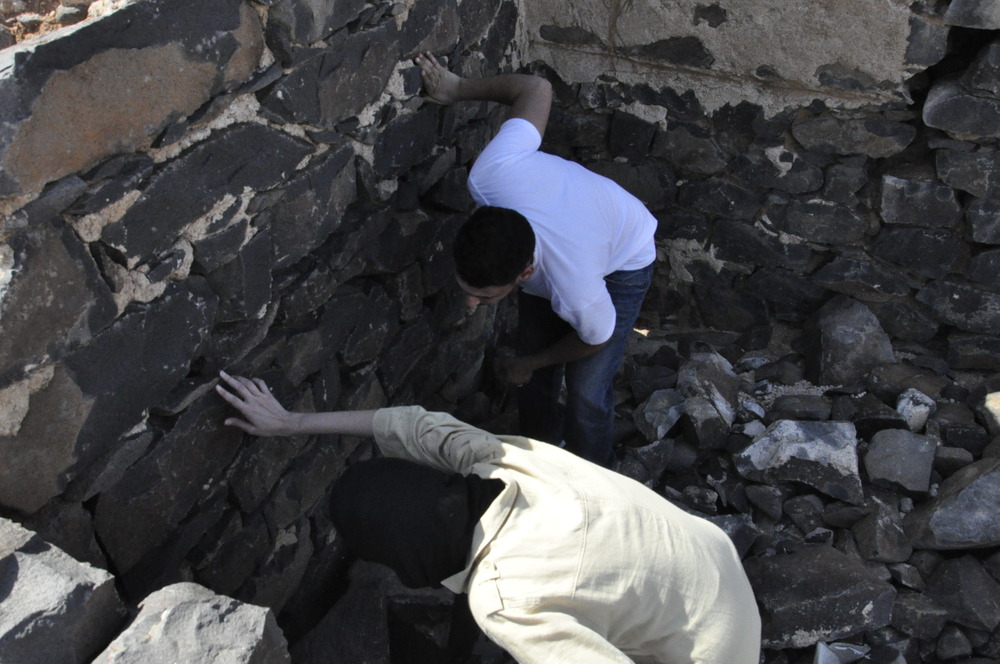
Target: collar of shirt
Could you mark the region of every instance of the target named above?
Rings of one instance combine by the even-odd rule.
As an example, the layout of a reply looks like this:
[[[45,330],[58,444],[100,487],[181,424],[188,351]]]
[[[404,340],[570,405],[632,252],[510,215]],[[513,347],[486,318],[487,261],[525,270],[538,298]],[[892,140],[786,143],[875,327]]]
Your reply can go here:
[[[441,585],[456,593],[465,593],[470,575],[484,550],[495,538],[511,513],[520,490],[516,482],[502,469],[494,468],[489,474],[481,476],[502,480],[506,485],[504,489],[485,512],[475,527],[468,565],[461,571],[443,580]]]

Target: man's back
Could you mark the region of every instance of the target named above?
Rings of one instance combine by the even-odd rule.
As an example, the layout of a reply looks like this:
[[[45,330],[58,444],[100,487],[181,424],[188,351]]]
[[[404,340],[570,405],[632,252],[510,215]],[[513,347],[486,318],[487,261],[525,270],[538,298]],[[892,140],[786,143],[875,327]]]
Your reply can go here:
[[[488,564],[473,569],[469,581],[470,605],[488,633],[492,624],[503,633],[510,627],[552,612],[570,617],[630,656],[650,656],[664,662],[701,662],[719,664],[755,664],[759,650],[760,621],[753,595],[736,551],[728,537],[711,522],[684,512],[643,485],[554,447],[516,438],[504,438],[504,454],[492,463],[499,469],[490,475],[515,484],[519,495],[497,536],[481,553],[480,561]],[[559,639],[562,620],[536,622],[532,631],[532,640]],[[540,661],[532,651],[523,661]],[[602,644],[594,643],[594,653],[601,653]],[[484,523],[499,515],[486,513]]]
[[[592,268],[600,278],[615,271],[642,268],[655,259],[655,249],[652,242],[656,221],[641,202],[614,182],[575,163],[537,150],[542,138],[528,121],[516,119],[507,121],[476,161],[469,177],[470,192],[479,204],[515,209],[527,218],[549,258],[561,265]]]

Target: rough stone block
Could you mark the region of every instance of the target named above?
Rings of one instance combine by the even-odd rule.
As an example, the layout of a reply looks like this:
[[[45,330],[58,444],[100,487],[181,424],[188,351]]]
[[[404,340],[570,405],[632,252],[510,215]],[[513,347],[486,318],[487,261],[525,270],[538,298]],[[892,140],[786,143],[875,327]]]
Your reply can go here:
[[[948,353],[947,357],[949,365],[957,369],[983,370],[1000,372],[1000,337],[992,335],[977,335],[957,333],[948,336]]]
[[[129,627],[94,660],[92,664],[124,664],[140,661],[149,664],[166,664],[183,661],[192,664],[208,664],[214,662],[245,664],[264,662],[278,664],[291,662],[286,641],[272,613],[267,608],[244,603],[215,593],[194,583],[179,583],[156,591],[141,602],[139,612]]]
[[[395,340],[391,342],[382,354],[381,359],[380,375],[386,392],[391,395],[401,387],[408,374],[415,368],[427,352],[431,351],[436,336],[428,316],[424,316],[404,326]]]
[[[1000,43],[994,42],[982,50],[980,54],[966,72],[963,81],[965,85],[971,89],[984,92],[994,97],[1000,97]]]
[[[400,54],[398,29],[394,21],[387,21],[375,28],[347,36],[329,48],[320,50],[300,63],[264,94],[261,103],[268,111],[289,122],[307,124],[332,130],[341,122],[355,116],[382,94],[396,66]]]
[[[882,218],[887,224],[896,224],[934,228],[954,228],[962,218],[962,209],[957,200],[953,189],[940,183],[895,177],[891,175],[884,175],[882,179],[882,187],[879,211]]]
[[[737,291],[716,281],[696,278],[694,289],[695,299],[704,324],[714,329],[744,332],[765,327],[770,324],[768,308],[764,300],[755,294],[743,291]]]
[[[225,197],[240,197],[246,189],[266,189],[284,180],[311,150],[309,144],[278,130],[254,122],[229,128],[171,162],[155,176],[137,201],[120,220],[104,227],[101,237],[104,242],[119,249],[135,264],[169,248],[183,229],[206,214]]]
[[[851,530],[860,554],[867,560],[886,563],[898,563],[906,561],[913,552],[913,548],[903,528],[901,514],[897,508],[876,497],[871,497],[867,502],[870,509],[869,513],[853,525]]]
[[[634,115],[621,111],[615,111],[612,116],[609,138],[609,150],[613,157],[623,157],[630,161],[642,161],[647,157],[651,143],[656,132],[656,126]]]
[[[930,307],[938,318],[964,331],[983,334],[991,334],[1000,328],[1000,294],[980,288],[956,278],[950,277],[944,280],[930,282],[917,292],[916,299]]]
[[[935,336],[940,326],[940,322],[936,321],[926,307],[910,298],[895,301],[879,302],[869,302],[868,306],[878,318],[884,330],[894,339],[907,341],[927,342]]]
[[[987,30],[995,30],[1000,29],[1000,7],[990,0],[953,0],[949,5],[943,20],[945,24]]]
[[[796,481],[813,487],[832,497],[855,504],[862,504],[864,500],[858,468],[856,431],[854,425],[848,422],[800,422],[788,420],[779,420],[768,427],[766,431],[745,449],[734,456],[734,462],[739,473],[751,481],[766,482]]]
[[[295,467],[276,486],[270,498],[271,504],[269,511],[272,516],[274,526],[280,529],[287,528],[317,505],[335,480],[343,471],[347,457],[353,450],[351,446],[331,445],[317,445],[309,452],[301,455],[295,461]]]
[[[842,155],[862,154],[874,158],[884,158],[899,153],[909,145],[916,136],[916,129],[912,126],[904,123],[887,120],[878,115],[870,115],[866,117],[837,117],[830,115],[818,115],[797,120],[792,124],[792,134],[805,148],[823,153]]]
[[[189,515],[225,478],[225,470],[235,458],[242,436],[239,430],[220,425],[231,409],[215,395],[210,394],[185,412],[171,431],[134,465],[118,484],[100,494],[96,509],[96,529],[116,569],[124,572],[135,566],[145,554],[168,539]]]
[[[384,178],[398,175],[404,171],[426,160],[432,153],[437,140],[439,111],[434,105],[428,105],[416,112],[398,117],[381,130],[375,145],[374,162],[375,173]]]
[[[948,613],[946,609],[924,595],[916,592],[901,592],[897,597],[892,613],[892,626],[906,634],[920,639],[929,640],[935,638],[944,626],[948,618]]]
[[[641,201],[651,210],[661,209],[674,198],[676,191],[676,181],[672,171],[657,164],[644,163],[636,164],[613,161],[595,161],[584,164],[587,168],[612,180]]]
[[[750,223],[717,220],[713,226],[712,243],[716,250],[716,257],[735,262],[794,270],[804,269],[814,256],[814,252],[807,245],[783,242],[773,233],[767,232]]]
[[[265,228],[242,247],[235,259],[208,275],[207,280],[219,298],[219,307],[216,318],[217,323],[230,322],[261,318],[272,298],[272,279],[271,275],[273,255],[271,233]]]
[[[911,290],[909,282],[901,275],[894,271],[887,264],[858,255],[839,255],[822,267],[813,275],[815,283],[839,293],[867,301],[879,302],[909,295]]]
[[[709,180],[689,182],[678,188],[678,201],[681,205],[694,208],[710,215],[717,216],[727,219],[746,220],[753,220],[758,212],[761,202],[757,194],[746,187],[721,178],[714,178]]]
[[[1000,249],[984,251],[978,254],[972,259],[966,272],[967,276],[972,280],[980,283],[992,289],[1000,291]]]
[[[972,231],[973,239],[977,242],[996,245],[1000,245],[1000,199],[993,199],[974,200],[967,208],[966,215]]]
[[[346,207],[356,200],[356,175],[354,165],[354,150],[349,147],[342,147],[331,151],[317,164],[298,175],[282,190],[280,200],[268,209],[268,221],[274,244],[274,262],[276,268],[288,267],[319,246],[334,232],[340,228]]]
[[[7,664],[50,664],[54,662],[87,662],[112,640],[126,617],[125,609],[116,591],[114,577],[105,571],[77,561],[12,521],[0,518],[0,582],[5,590],[0,601],[0,662]]]
[[[794,553],[750,559],[745,562],[746,570],[762,610],[762,645],[766,648],[804,648],[822,641],[831,641],[889,625],[896,592],[894,588],[877,577],[860,562],[827,546],[808,546]]]
[[[961,469],[943,482],[936,497],[920,505],[906,517],[906,526],[917,547],[942,550],[989,547],[1000,545],[1000,519],[993,507],[1000,498],[1000,459],[983,459]]]
[[[826,298],[828,294],[824,289],[805,277],[786,270],[771,268],[759,268],[745,282],[746,288],[771,305],[771,310],[775,317],[782,320],[794,320],[799,319],[813,312]]]
[[[11,477],[0,484],[0,504],[31,514],[65,488],[68,482],[92,466],[105,467],[119,437],[140,422],[150,405],[163,399],[187,372],[197,347],[205,337],[215,309],[214,299],[205,291],[174,287],[161,299],[120,319],[88,344],[66,357],[62,366],[56,368],[52,378],[32,396],[31,408],[17,435],[1,439],[0,449],[6,458],[0,466]],[[32,452],[26,455],[24,450],[29,444]]]
[[[0,150],[0,196],[38,192],[46,182],[89,168],[111,155],[149,146],[162,129],[179,117],[190,114],[215,95],[246,80],[257,66],[264,45],[258,15],[242,0],[207,0],[181,10],[179,0],[153,0],[130,4],[113,13],[74,26],[72,34],[61,39],[29,40],[4,51],[0,65],[0,98],[13,101],[2,109]],[[172,16],[170,20],[156,20],[162,13]]]
[[[394,575],[388,568],[372,563],[359,563],[352,566],[348,578],[348,585],[342,600],[336,603],[317,626],[292,646],[296,661],[318,661],[325,660],[351,662],[367,662],[371,664],[390,664],[388,612],[386,590],[393,582]]]
[[[87,341],[112,321],[117,311],[109,289],[88,249],[66,225],[46,220],[0,244],[0,270],[8,271],[10,279],[0,291],[3,302],[3,314],[0,318],[0,386],[21,378],[25,367],[62,357],[74,347]]]
[[[685,400],[678,390],[668,388],[655,391],[634,411],[633,420],[638,429],[650,443],[654,443],[665,438],[679,421],[684,412]]]
[[[670,123],[666,129],[657,131],[650,150],[650,155],[666,159],[681,172],[689,172],[698,175],[713,175],[723,170],[729,162],[729,158],[719,146],[708,130],[698,125],[687,123]]]
[[[865,219],[846,207],[833,203],[818,200],[806,203],[792,202],[784,216],[773,219],[775,226],[780,230],[808,241],[820,243],[852,246],[859,245],[869,230],[869,224]]]
[[[422,0],[411,5],[400,32],[400,57],[409,57],[418,52],[424,51],[439,52],[448,50],[457,42],[461,31],[460,18],[457,0]]]
[[[925,594],[940,605],[949,609],[949,620],[974,630],[992,631],[1000,622],[1000,586],[974,556],[966,555],[959,558],[944,560],[928,581]]]
[[[981,147],[974,151],[964,151],[944,149],[935,151],[935,164],[938,175],[944,183],[980,198],[990,198],[1000,191],[1000,152],[987,147]]]
[[[935,83],[929,92],[923,107],[923,121],[927,126],[943,130],[958,138],[977,140],[1000,137],[1000,99],[975,94],[968,90],[957,81],[952,79],[944,79]]]
[[[301,44],[311,44],[326,38],[331,34],[356,18],[366,6],[364,0],[283,0],[275,5],[268,14],[268,26],[286,33],[293,42]]]
[[[779,141],[771,141],[751,146],[747,153],[735,162],[734,167],[745,179],[767,189],[775,189],[793,194],[807,193],[820,189],[824,183],[824,175],[822,169],[811,163]]]
[[[486,33],[497,14],[503,0],[464,0],[459,4],[458,11],[462,42],[471,45],[476,45]]]
[[[380,286],[372,286],[366,296],[367,301],[359,313],[356,324],[339,348],[340,357],[347,366],[353,366],[374,360],[382,351],[385,341],[393,336],[398,326],[398,303],[392,301]]]
[[[844,297],[834,299],[822,307],[804,333],[804,339],[811,351],[806,353],[806,375],[818,385],[849,385],[862,384],[868,371],[881,364],[896,362],[890,340],[869,308],[859,302]]]
[[[941,278],[950,273],[956,265],[962,264],[968,259],[969,249],[960,236],[950,230],[940,229],[905,228],[889,228],[880,233],[874,245],[875,255],[886,261],[906,268],[929,278]]]
[[[947,54],[949,29],[938,17],[920,14],[916,14],[910,17],[910,34],[908,40],[905,57],[906,63],[919,67],[929,67],[939,62]]]

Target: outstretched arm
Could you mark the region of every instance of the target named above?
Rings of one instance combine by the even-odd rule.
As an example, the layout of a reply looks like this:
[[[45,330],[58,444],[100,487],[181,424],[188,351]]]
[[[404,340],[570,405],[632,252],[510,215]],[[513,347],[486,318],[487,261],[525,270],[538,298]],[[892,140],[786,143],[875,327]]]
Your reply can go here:
[[[502,74],[479,79],[463,78],[448,70],[429,52],[422,52],[415,57],[415,62],[420,68],[425,89],[433,100],[445,105],[463,101],[494,101],[511,106],[511,117],[526,119],[535,126],[540,135],[544,136],[552,101],[552,85],[545,79],[537,76],[520,74]]]
[[[290,436],[302,434],[339,434],[372,437],[374,411],[351,411],[312,413],[299,413],[286,410],[271,393],[265,382],[258,378],[252,379],[220,372],[220,376],[230,389],[220,384],[215,387],[217,393],[240,412],[244,419],[233,417],[226,419],[225,424],[258,436]]]

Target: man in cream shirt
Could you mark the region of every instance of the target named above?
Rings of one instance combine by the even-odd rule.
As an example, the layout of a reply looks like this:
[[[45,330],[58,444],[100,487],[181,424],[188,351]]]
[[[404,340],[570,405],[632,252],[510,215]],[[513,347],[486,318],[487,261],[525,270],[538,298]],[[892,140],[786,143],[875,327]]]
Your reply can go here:
[[[643,485],[555,447],[519,436],[496,436],[463,423],[446,414],[428,412],[419,407],[325,413],[292,413],[281,407],[262,380],[222,375],[229,388],[218,386],[217,391],[244,416],[225,421],[254,435],[334,434],[372,436],[385,457],[405,460],[397,477],[419,477],[378,487],[375,479],[355,482],[358,491],[366,491],[364,524],[345,525],[345,539],[351,548],[392,567],[409,579],[421,578],[421,571],[433,567],[442,578],[424,580],[467,595],[473,618],[486,634],[522,664],[562,662],[600,663],[655,662],[666,664],[757,664],[760,651],[760,619],[754,597],[740,560],[729,538],[712,523],[683,511]],[[442,543],[432,538],[426,546],[411,538],[382,557],[366,538],[392,537],[385,531],[412,505],[398,487],[413,486],[422,494],[421,484],[437,484],[450,493],[448,513],[471,515],[467,532],[455,527],[453,537],[461,543],[461,556],[444,568],[426,553]],[[455,504],[472,494],[490,496],[480,507]],[[336,501],[352,501],[335,487],[333,513],[344,512]],[[364,466],[380,460],[359,463],[344,474],[365,474]],[[410,540],[425,551],[405,550]],[[496,483],[493,491],[481,488],[484,481]],[[467,490],[461,479],[474,480]]]

